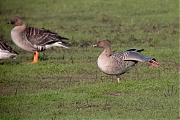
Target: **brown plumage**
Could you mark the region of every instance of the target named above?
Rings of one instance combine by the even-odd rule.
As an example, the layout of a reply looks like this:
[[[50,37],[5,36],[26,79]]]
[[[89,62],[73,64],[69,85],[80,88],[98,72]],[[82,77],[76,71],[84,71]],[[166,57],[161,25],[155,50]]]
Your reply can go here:
[[[61,40],[68,40],[68,38],[63,37],[59,35],[56,33],[52,32],[48,30],[32,27],[26,26],[26,25],[22,19],[18,17],[14,17],[8,24],[14,24],[15,26],[11,31],[11,37],[13,42],[18,46],[23,49],[27,51],[33,52],[34,54],[34,60],[30,63],[34,63],[38,62],[38,56],[39,52],[43,51],[51,47],[55,46],[67,48],[67,47],[63,41]]]

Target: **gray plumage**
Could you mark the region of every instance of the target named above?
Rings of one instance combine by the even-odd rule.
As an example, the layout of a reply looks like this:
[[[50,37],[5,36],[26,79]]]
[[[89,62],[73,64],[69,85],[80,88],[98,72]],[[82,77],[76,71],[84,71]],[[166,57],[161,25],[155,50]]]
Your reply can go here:
[[[141,50],[132,49],[121,52],[120,52],[114,54],[110,54],[111,48],[110,49],[110,45],[107,41],[103,40],[101,40],[92,46],[97,47],[103,47],[104,49],[104,50],[98,58],[97,63],[100,70],[107,74],[114,75],[116,75],[118,79],[120,79],[120,75],[124,73],[131,68],[136,64],[139,62],[148,62],[152,63],[153,66],[158,66],[158,64],[154,58],[145,56],[139,53],[139,52],[143,51],[143,49]],[[119,83],[119,80],[118,81]]]

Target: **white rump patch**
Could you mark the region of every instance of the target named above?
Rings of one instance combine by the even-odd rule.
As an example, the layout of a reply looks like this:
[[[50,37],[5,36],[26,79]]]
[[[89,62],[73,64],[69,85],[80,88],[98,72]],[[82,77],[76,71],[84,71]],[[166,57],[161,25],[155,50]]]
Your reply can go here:
[[[69,48],[65,46],[61,43],[63,42],[57,42],[52,44],[46,45],[45,46],[47,50],[49,48],[55,46],[67,48]]]
[[[17,54],[13,53],[8,52],[10,51],[4,50],[0,50],[0,59],[4,59],[11,58],[16,59]]]

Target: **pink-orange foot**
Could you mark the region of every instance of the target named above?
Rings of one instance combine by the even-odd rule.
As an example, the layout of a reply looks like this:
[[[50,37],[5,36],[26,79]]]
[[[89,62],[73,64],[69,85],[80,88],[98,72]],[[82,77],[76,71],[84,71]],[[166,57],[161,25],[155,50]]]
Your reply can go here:
[[[118,76],[117,80],[119,84],[120,81],[120,78]]]
[[[153,65],[151,66],[158,67],[158,62],[154,61],[156,60],[152,60],[149,62]]]

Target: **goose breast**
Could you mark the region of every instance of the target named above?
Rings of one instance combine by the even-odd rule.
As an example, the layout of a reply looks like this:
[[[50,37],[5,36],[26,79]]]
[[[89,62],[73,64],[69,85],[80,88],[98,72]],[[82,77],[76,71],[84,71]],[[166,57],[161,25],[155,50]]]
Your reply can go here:
[[[32,45],[27,39],[24,31],[23,34],[20,29],[21,29],[21,26],[18,26],[14,27],[11,31],[11,37],[13,42],[19,47],[27,51],[33,52],[31,51],[36,51],[36,50]]]

